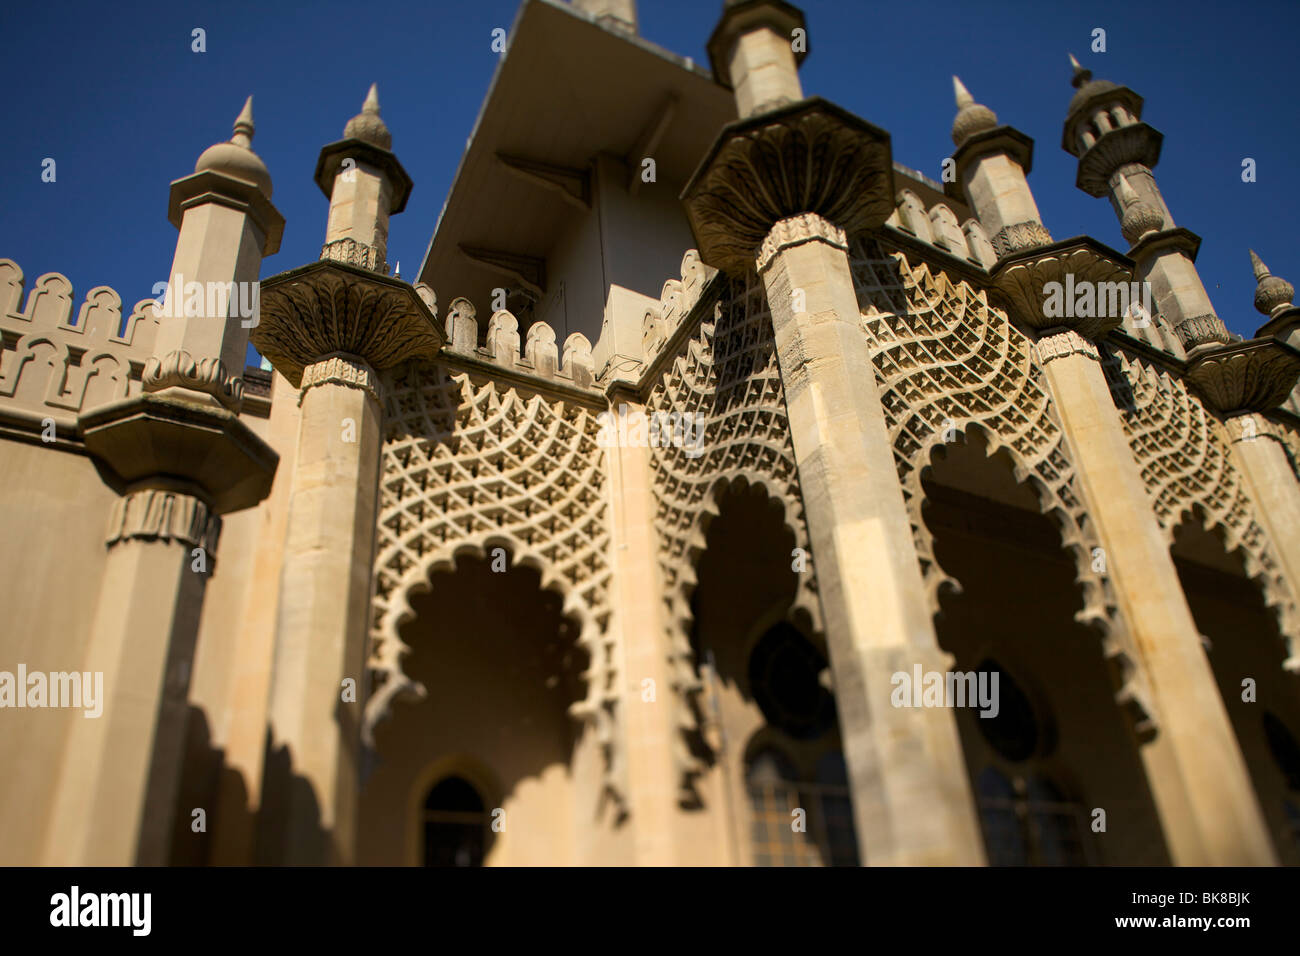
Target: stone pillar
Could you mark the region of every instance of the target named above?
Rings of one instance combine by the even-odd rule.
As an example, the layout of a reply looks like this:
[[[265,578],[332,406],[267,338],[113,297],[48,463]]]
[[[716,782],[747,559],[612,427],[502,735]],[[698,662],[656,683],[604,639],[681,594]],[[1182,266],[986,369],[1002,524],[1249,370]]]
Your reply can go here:
[[[1255,505],[1254,515],[1265,528],[1282,564],[1293,593],[1300,596],[1300,487],[1290,463],[1285,446],[1273,425],[1261,415],[1252,412],[1228,419],[1226,423],[1232,442],[1233,459],[1245,477],[1250,496]],[[1300,659],[1294,664],[1300,668]]]
[[[757,264],[767,292],[824,615],[859,843],[869,865],[978,865],[984,858],[953,714],[947,709],[893,708],[891,676],[920,663],[925,671],[950,669],[952,659],[938,648],[865,336],[862,332],[844,232],[816,214],[807,214],[777,222],[762,245]]]
[[[82,670],[102,679],[102,696],[95,702],[102,712],[92,717],[77,717],[67,742],[43,864],[61,866],[167,865],[186,729],[189,680],[207,575],[203,571],[213,559],[220,521],[200,498],[175,491],[147,489],[120,498],[111,518],[107,541],[109,552],[97,602],[92,634]]]
[[[676,819],[679,771],[673,758],[679,732],[674,719],[672,677],[662,611],[662,587],[658,562],[650,449],[621,444],[606,449],[610,462],[613,539],[612,550],[613,580],[617,585],[618,639],[622,652],[623,698],[619,705],[625,720],[628,791],[637,865],[668,866],[676,864]],[[628,393],[611,392],[611,415],[619,415],[621,406],[626,405],[629,421],[647,410]],[[653,680],[654,700],[645,701],[643,681]]]
[[[376,88],[372,86],[360,113],[345,124],[344,139],[321,149],[315,180],[330,201],[329,230],[320,261],[263,281],[262,320],[251,336],[255,346],[299,392],[300,414],[278,604],[256,855],[259,862],[310,865],[351,863],[354,859],[367,672],[367,645],[382,440],[382,400],[379,373],[412,360],[432,360],[445,340],[429,307],[409,284],[386,277],[387,217],[402,211],[413,184],[390,148],[393,138],[380,117]]]
[[[1276,864],[1267,830],[1241,754],[1168,549],[1123,430],[1094,345],[1075,331],[1061,331],[1043,336],[1035,346],[1075,461],[1084,494],[1105,553],[1106,565],[1123,616],[1150,685],[1158,728],[1156,737],[1140,749],[1173,862],[1182,866]]]
[[[255,311],[246,320],[229,300],[238,283],[256,283],[261,257],[277,251],[284,220],[270,203],[270,174],[250,147],[253,127],[250,97],[236,121],[233,139],[209,148],[199,157],[194,174],[172,183],[169,217],[179,230],[171,280],[152,356],[144,366],[141,394],[84,410],[77,418],[87,449],[112,485],[125,491],[110,519],[107,560],[83,670],[104,674],[103,715],[75,724],[63,751],[58,795],[46,829],[44,862],[67,865],[167,864],[188,714],[187,694],[207,574],[212,566],[220,515],[254,506],[268,494],[278,458],[237,416],[242,398],[243,358]],[[244,301],[256,304],[255,287]]]
[[[791,4],[772,0],[727,0],[719,23],[708,41],[707,48],[717,80],[733,88],[740,117],[745,118],[804,99],[797,68],[807,54],[806,24],[802,12]]]
[[[289,505],[269,707],[270,741],[261,796],[268,829],[258,848],[259,862],[294,864],[350,864],[354,859],[362,694],[366,679],[365,670],[383,416],[377,374],[362,358],[336,353],[308,366],[302,375],[300,425]]]

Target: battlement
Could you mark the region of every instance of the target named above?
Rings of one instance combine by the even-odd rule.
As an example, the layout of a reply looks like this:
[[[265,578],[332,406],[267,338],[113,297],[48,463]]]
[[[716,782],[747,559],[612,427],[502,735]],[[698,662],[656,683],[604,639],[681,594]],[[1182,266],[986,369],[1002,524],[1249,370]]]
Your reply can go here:
[[[21,268],[11,259],[0,259],[0,336],[4,345],[0,357],[0,420],[28,430],[51,418],[60,437],[71,437],[77,432],[77,413],[106,402],[140,394],[143,369],[151,354],[159,322],[154,298],[138,301],[123,322],[121,296],[107,285],[91,289],[79,307],[73,322],[74,289],[67,276],[52,272],[36,278],[20,311],[25,280]]]

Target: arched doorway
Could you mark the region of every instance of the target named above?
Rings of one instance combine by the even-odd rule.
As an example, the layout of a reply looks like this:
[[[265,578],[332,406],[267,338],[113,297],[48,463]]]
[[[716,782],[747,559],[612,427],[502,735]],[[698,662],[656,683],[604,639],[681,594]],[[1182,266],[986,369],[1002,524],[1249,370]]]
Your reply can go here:
[[[1266,604],[1258,584],[1251,580],[1239,554],[1227,552],[1218,533],[1205,530],[1200,511],[1176,526],[1171,551],[1193,619],[1205,642],[1207,655],[1281,863],[1300,866],[1300,718],[1300,678],[1284,670],[1285,647],[1275,614]]]
[[[587,655],[577,643],[578,623],[563,614],[560,594],[541,588],[540,574],[529,566],[515,564],[509,552],[490,549],[482,556],[459,554],[452,569],[434,572],[427,591],[411,597],[412,618],[399,631],[409,649],[404,672],[427,690],[423,700],[395,703],[391,717],[375,728],[375,767],[362,787],[358,858],[365,865],[436,863],[442,865],[561,865],[580,861],[575,831],[582,821],[594,825],[600,771],[590,728],[575,721],[569,709],[582,698]]]
[[[698,703],[709,770],[701,787],[707,812],[718,813],[720,831],[729,835],[721,859],[744,866],[857,865],[858,857],[851,803],[826,648],[806,615],[794,607],[802,573],[809,573],[811,559],[796,552],[794,535],[786,525],[782,507],[762,486],[739,484],[718,489],[718,513],[707,529],[706,547],[697,564],[697,585],[692,598],[693,621],[692,646],[703,689]]]
[[[983,673],[991,690],[995,674],[997,708],[958,708],[956,719],[990,865],[1168,865],[1168,854],[1132,728],[1114,701],[1115,685],[1108,671],[1100,635],[1074,620],[1083,605],[1075,558],[1063,549],[1060,529],[1042,511],[1032,487],[1017,481],[1008,451],[990,454],[982,429],[975,428],[938,448],[924,481],[924,518],[939,565],[961,588],[943,595],[935,624],[940,645],[955,657],[954,671]]]

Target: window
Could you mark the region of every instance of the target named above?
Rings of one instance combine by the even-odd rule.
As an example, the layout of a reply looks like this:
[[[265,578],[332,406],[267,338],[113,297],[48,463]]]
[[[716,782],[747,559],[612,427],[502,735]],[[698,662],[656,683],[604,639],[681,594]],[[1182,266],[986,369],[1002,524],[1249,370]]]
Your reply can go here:
[[[1087,864],[1081,828],[1081,807],[1069,800],[1051,780],[1039,774],[1009,778],[996,768],[988,767],[977,778],[977,800],[984,832],[989,865],[996,866],[1078,866]]]
[[[475,788],[461,777],[446,777],[431,788],[424,804],[424,866],[482,866],[488,831],[488,818],[484,802]]]
[[[793,830],[794,811],[802,806],[793,765],[784,755],[772,748],[760,752],[749,763],[746,778],[751,810],[753,861],[756,866],[796,866],[817,865],[819,859],[807,833]]]

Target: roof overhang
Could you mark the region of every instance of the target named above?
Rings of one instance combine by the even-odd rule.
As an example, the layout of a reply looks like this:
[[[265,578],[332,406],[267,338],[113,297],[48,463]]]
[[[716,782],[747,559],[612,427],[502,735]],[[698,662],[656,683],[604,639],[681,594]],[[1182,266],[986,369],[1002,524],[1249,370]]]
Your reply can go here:
[[[573,218],[588,214],[582,177],[590,175],[594,158],[603,152],[639,163],[642,157],[631,154],[652,140],[658,183],[684,185],[721,127],[736,117],[733,94],[715,82],[708,71],[639,37],[612,32],[587,14],[555,0],[524,0],[459,166],[417,279],[433,287],[443,302],[462,295],[486,310],[494,287],[519,287],[509,263],[544,262]]]

